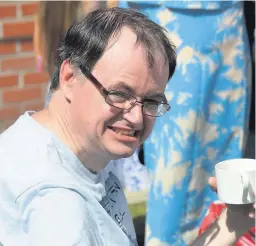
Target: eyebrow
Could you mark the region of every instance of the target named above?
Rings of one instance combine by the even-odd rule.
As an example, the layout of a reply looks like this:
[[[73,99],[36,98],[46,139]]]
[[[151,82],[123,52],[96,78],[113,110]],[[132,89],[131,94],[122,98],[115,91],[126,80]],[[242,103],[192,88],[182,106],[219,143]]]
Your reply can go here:
[[[113,90],[124,89],[129,93],[131,94],[135,94],[135,93],[134,89],[127,85],[125,82],[121,81],[116,84],[111,86],[109,86],[109,90]]]
[[[109,90],[115,90],[122,89],[126,90],[128,94],[134,95],[136,94],[134,89],[127,85],[125,82],[122,81],[118,82],[118,83],[114,85],[109,87]],[[163,93],[153,92],[151,93],[150,93],[144,96],[144,99],[158,98],[162,98],[160,99],[165,100],[166,97],[165,96]]]

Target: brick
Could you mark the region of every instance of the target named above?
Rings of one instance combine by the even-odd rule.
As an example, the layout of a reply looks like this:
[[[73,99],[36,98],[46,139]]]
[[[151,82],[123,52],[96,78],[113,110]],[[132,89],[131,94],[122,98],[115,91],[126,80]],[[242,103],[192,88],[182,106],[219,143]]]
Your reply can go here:
[[[21,89],[11,90],[3,92],[2,99],[4,103],[21,102],[30,100],[34,99],[38,99],[41,98],[42,94],[42,92],[41,88],[28,88],[24,89]]]
[[[3,71],[18,71],[26,69],[32,69],[36,68],[36,61],[35,57],[27,57],[25,58],[20,58],[8,59],[4,59],[2,60],[1,69]]]
[[[11,54],[16,52],[16,43],[4,43],[6,44],[2,43],[2,45],[0,42],[0,55],[5,54]]]
[[[0,19],[3,18],[5,18],[16,17],[16,6],[14,5],[7,6],[9,5],[5,6],[0,6]]]
[[[20,45],[22,53],[23,52],[33,51],[33,42],[31,41],[21,41]]]
[[[3,23],[3,36],[6,37],[24,36],[32,36],[34,31],[34,22],[32,21],[28,21],[24,22],[7,23]]]
[[[47,83],[49,81],[49,77],[48,73],[44,72],[45,73],[29,73],[24,75],[24,84],[32,84],[43,83]]]
[[[20,109],[18,107],[14,107],[12,108],[6,108],[0,109],[0,120],[11,120],[17,118],[20,114]]]
[[[6,76],[0,76],[0,88],[3,87],[9,87],[18,85],[18,76],[16,75],[10,75]]]
[[[35,15],[33,14],[37,13],[38,9],[38,3],[30,3],[28,4],[23,4],[21,7],[23,17],[24,16],[31,15]]]
[[[44,103],[42,102],[39,102],[35,103],[31,103],[27,105],[24,107],[24,111],[39,111],[43,109],[44,107]]]

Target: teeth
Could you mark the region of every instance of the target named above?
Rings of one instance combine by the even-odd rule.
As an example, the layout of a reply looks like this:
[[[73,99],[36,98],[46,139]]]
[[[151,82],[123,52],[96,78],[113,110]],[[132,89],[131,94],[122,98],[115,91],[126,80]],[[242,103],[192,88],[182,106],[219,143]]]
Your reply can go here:
[[[113,128],[114,131],[119,135],[123,135],[134,136],[135,134],[135,130],[129,130],[131,131],[123,130],[115,129]]]

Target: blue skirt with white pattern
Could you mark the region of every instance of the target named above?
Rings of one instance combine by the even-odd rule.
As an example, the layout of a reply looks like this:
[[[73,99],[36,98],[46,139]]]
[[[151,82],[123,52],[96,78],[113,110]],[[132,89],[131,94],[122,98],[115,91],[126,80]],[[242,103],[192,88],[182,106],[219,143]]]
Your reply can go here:
[[[177,57],[177,68],[166,89],[166,95],[171,106],[171,111],[158,119],[151,135],[144,145],[145,162],[152,178],[148,202],[146,234],[147,245],[165,246],[170,245],[186,245],[192,242],[197,235],[199,226],[211,202],[217,199],[216,195],[207,184],[208,176],[213,176],[215,164],[221,160],[242,157],[247,128],[250,91],[250,59],[248,42],[243,13],[243,2],[229,1],[134,1],[120,1],[120,7],[135,8],[147,15],[154,21],[167,29],[171,41],[176,45]]]

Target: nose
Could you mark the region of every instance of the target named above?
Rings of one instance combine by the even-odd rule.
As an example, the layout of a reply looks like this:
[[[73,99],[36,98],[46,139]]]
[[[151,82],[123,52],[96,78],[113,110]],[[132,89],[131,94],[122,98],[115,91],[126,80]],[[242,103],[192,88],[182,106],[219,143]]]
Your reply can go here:
[[[123,117],[128,121],[131,123],[138,129],[142,128],[143,123],[143,119],[142,106],[140,103],[135,103],[130,109],[126,110],[123,111]]]

